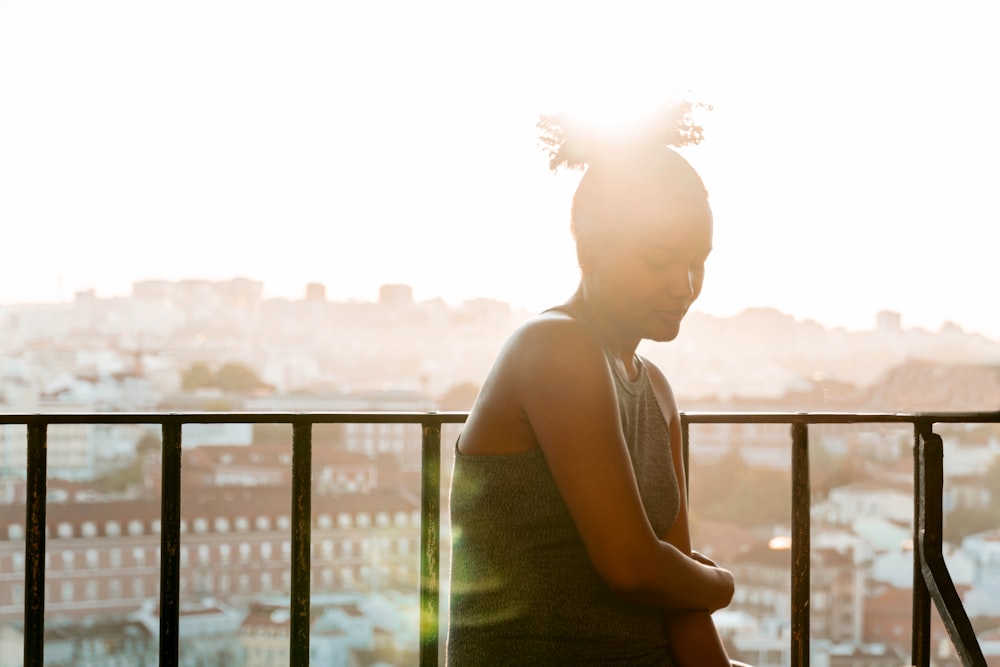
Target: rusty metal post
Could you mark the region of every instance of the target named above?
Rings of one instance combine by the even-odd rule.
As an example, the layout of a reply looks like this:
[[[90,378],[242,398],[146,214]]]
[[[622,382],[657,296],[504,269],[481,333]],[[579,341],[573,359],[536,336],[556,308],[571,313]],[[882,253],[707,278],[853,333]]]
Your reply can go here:
[[[940,436],[929,431],[921,433],[920,459],[922,474],[922,483],[917,493],[921,496],[922,511],[920,516],[918,549],[921,553],[922,575],[927,588],[959,657],[965,667],[987,667],[986,661],[960,597],[949,574],[942,551],[943,505],[943,443]]]
[[[159,621],[159,651],[161,667],[177,667],[179,659],[179,599],[181,495],[182,425],[180,421],[170,420],[162,424],[161,530],[161,555]]]
[[[804,423],[792,423],[792,494],[791,579],[791,629],[791,664],[795,667],[809,667],[810,630],[810,492],[808,438],[808,425]]]
[[[438,666],[440,570],[440,507],[441,421],[422,424],[421,504],[420,627],[419,664],[423,667],[434,667]]]
[[[28,423],[27,428],[27,482],[25,545],[24,633],[23,642],[24,667],[42,667],[44,659],[45,552],[47,484],[47,425],[43,423]]]
[[[290,647],[290,665],[308,665],[310,661],[310,615],[311,535],[311,493],[312,423],[294,423],[293,428],[292,484],[292,551],[290,617],[291,628]]]
[[[921,425],[915,422],[914,427],[913,462],[914,488],[913,553],[912,620],[911,649],[911,664],[916,667],[930,667],[931,604],[931,599],[923,575],[923,565],[919,546],[920,538],[920,529],[924,509],[922,489],[924,485],[924,473],[921,452],[922,448]]]
[[[690,425],[684,414],[680,415],[681,423],[682,445],[682,458],[684,469],[684,475],[685,487],[688,498],[690,497],[690,479],[689,466],[690,430]]]

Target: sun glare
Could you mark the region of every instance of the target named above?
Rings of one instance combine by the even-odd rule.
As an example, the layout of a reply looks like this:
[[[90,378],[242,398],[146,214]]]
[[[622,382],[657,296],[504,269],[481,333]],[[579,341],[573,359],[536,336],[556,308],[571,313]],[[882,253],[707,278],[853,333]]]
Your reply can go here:
[[[790,550],[792,542],[790,536],[780,535],[772,538],[768,543],[769,550]]]
[[[560,100],[560,107],[550,110],[565,115],[596,136],[611,140],[626,139],[648,125],[657,121],[664,108],[679,100],[689,100],[696,103],[705,101],[694,98],[691,91],[668,87],[650,86],[648,82],[625,80],[600,87],[591,82]]]

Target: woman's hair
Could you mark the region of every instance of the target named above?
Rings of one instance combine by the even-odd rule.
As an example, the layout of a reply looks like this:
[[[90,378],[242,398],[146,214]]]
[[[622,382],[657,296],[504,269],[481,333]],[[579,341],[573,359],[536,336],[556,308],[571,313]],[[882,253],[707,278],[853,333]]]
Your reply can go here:
[[[549,156],[549,166],[555,173],[560,167],[585,170],[573,198],[571,213],[571,227],[575,238],[583,231],[610,223],[628,213],[631,204],[653,192],[664,192],[677,197],[705,200],[707,192],[701,179],[692,166],[672,148],[699,143],[703,140],[703,128],[692,120],[692,113],[695,108],[710,108],[683,100],[661,108],[656,115],[624,132],[614,134],[598,131],[565,114],[541,115],[537,125],[540,132],[540,143]]]

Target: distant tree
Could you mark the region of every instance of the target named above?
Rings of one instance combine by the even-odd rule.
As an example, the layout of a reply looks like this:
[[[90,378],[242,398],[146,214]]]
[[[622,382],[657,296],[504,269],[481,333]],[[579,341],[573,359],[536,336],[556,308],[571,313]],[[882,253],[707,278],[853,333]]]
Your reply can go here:
[[[734,446],[715,463],[695,466],[692,470],[690,477],[692,511],[702,518],[739,523],[749,526],[770,526],[776,524],[788,524],[791,516],[791,485],[789,471],[760,467],[748,466]]]
[[[148,455],[154,454],[159,452],[161,448],[161,439],[150,432],[145,432],[136,445],[136,452],[139,459],[141,459]]]
[[[337,423],[330,423],[326,424],[314,424],[312,430],[312,438],[315,445],[323,446],[342,447],[345,442],[345,425]]]
[[[203,388],[207,388],[215,386],[215,377],[207,364],[200,362],[195,363],[182,374],[182,386],[184,390],[191,391]]]
[[[475,384],[467,382],[463,382],[451,387],[439,398],[438,403],[441,410],[448,411],[471,411],[480,390],[479,386]]]
[[[292,438],[292,426],[289,424],[255,423],[252,427],[252,440],[253,444],[275,444],[285,442],[291,442]]]
[[[843,486],[871,479],[871,475],[864,469],[867,461],[851,455],[834,455],[825,447],[821,445],[810,448],[809,462],[811,491],[814,498],[825,498],[832,489]]]
[[[201,410],[208,412],[225,412],[237,409],[234,402],[225,398],[215,397],[211,397],[201,402]]]
[[[123,466],[106,472],[94,480],[94,486],[106,493],[120,493],[126,491],[135,486],[142,484],[143,480],[141,459],[137,458]]]
[[[215,385],[224,391],[233,393],[246,394],[267,386],[253,370],[244,364],[237,362],[226,362],[215,375]]]
[[[985,508],[959,507],[944,515],[942,535],[944,541],[951,544],[959,544],[966,537],[982,532],[995,529],[1000,525],[1000,508],[994,504]]]
[[[967,536],[993,529],[1000,527],[1000,457],[996,457],[982,476],[982,486],[989,494],[990,499],[986,507],[976,508],[959,506],[945,515],[943,522],[943,539],[948,542],[957,544]]]

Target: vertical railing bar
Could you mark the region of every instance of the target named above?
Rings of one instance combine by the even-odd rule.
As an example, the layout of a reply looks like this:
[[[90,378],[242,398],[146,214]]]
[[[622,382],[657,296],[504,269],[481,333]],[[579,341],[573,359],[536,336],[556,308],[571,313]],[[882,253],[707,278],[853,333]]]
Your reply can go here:
[[[440,546],[440,507],[441,421],[422,423],[421,505],[420,622],[419,664],[423,667],[436,667],[438,663],[439,642]]]
[[[681,424],[682,458],[684,469],[684,479],[686,492],[689,500],[690,494],[689,454],[690,442],[690,425],[688,420],[685,415],[680,414]]]
[[[792,477],[791,600],[792,605],[791,662],[792,667],[809,667],[810,627],[810,495],[808,433],[808,423],[792,423]]]
[[[311,605],[310,588],[311,562],[311,503],[312,423],[293,423],[292,484],[292,546],[290,624],[290,666],[308,665],[310,661],[310,609]]]
[[[913,489],[914,507],[913,530],[913,575],[912,600],[911,664],[917,667],[929,667],[930,661],[931,611],[931,598],[923,576],[923,564],[919,546],[924,507],[921,491],[924,485],[922,426],[919,422],[914,422],[913,467],[914,485]]]
[[[25,667],[42,667],[44,660],[44,631],[46,512],[47,492],[47,425],[42,422],[27,424],[27,489],[25,527],[25,570],[23,654]]]
[[[943,506],[943,442],[940,436],[928,430],[920,434],[923,445],[920,449],[921,455],[922,483],[919,493],[923,497],[918,548],[921,552],[922,574],[929,592],[962,664],[966,667],[987,667],[986,661],[973,628],[946,565],[942,550]]]
[[[160,595],[159,604],[159,654],[161,667],[177,667],[179,659],[180,556],[182,426],[180,420],[166,420],[162,425],[161,525]]]

